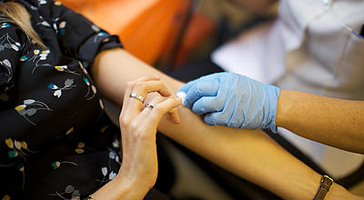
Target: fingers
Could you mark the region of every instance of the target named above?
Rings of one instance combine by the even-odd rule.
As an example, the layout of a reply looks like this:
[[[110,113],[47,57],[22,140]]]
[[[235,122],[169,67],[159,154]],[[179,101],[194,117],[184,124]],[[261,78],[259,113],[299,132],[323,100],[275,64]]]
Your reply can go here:
[[[143,106],[144,100],[148,94],[152,92],[156,92],[163,96],[170,96],[171,94],[164,83],[161,81],[159,76],[145,76],[135,81],[130,82],[127,84],[126,91],[124,97],[124,101],[123,105],[122,114],[128,115],[131,119],[137,115],[138,115],[140,111],[142,111],[144,107]]]
[[[119,119],[123,146],[123,161],[122,165],[123,173],[130,177],[136,177],[139,181],[141,176],[145,180],[151,180],[149,182],[154,184],[158,173],[158,167],[156,147],[156,136],[157,128],[162,118],[165,114],[170,113],[176,121],[179,121],[178,114],[175,108],[181,104],[181,99],[167,97],[171,95],[171,94],[159,77],[148,76],[129,83],[128,83],[125,94],[123,108]],[[145,103],[143,99],[147,99]]]
[[[142,111],[138,115],[133,118],[131,122],[122,124],[122,127],[127,129],[131,132],[141,135],[148,136],[148,138],[154,137],[158,126],[163,116],[167,114],[172,113],[171,115],[178,115],[176,116],[171,116],[172,120],[176,121],[177,124],[179,121],[178,113],[174,113],[176,109],[181,104],[181,100],[177,98],[170,98],[172,97],[167,98],[159,96],[155,96],[149,103],[148,102]],[[131,129],[128,129],[129,125]]]
[[[202,115],[207,113],[216,112],[222,111],[224,107],[225,103],[225,98],[220,98],[213,96],[206,96],[208,97],[203,97],[199,99],[193,104],[192,109],[193,112],[198,115]]]
[[[156,81],[160,80],[160,76],[156,75],[152,75],[148,76],[145,76],[138,79],[134,81],[130,82],[127,83],[127,85],[124,96],[123,105],[123,109],[127,108],[128,107],[129,99],[130,101],[130,96],[133,90],[134,86],[136,82]],[[137,94],[136,92],[135,94]]]
[[[229,124],[230,120],[232,119],[231,116],[233,114],[232,111],[234,110],[224,110],[220,112],[215,112],[205,115],[204,120],[207,124],[212,125],[224,125]]]
[[[137,81],[129,82],[129,83],[133,88],[132,92],[135,93],[136,93],[145,98],[146,95],[150,92],[157,92],[161,94],[163,96],[170,96],[171,94],[164,83],[159,79],[161,79],[160,76],[156,75],[152,76],[146,76],[136,80]]]
[[[180,121],[177,109],[178,106],[181,105],[181,100],[178,98],[167,98],[157,97],[153,99],[152,99],[150,103],[149,104],[153,105],[153,108],[146,107],[142,112],[147,113],[145,117],[149,118],[147,119],[149,120],[153,122],[152,124],[151,122],[151,128],[155,128],[156,129],[160,121],[164,115],[168,114],[167,116],[169,117],[172,122],[177,123]]]
[[[244,107],[242,103],[242,102],[235,100],[230,100],[228,101],[223,101],[223,104],[221,104],[222,108],[218,110],[209,112],[206,112],[206,115],[204,116],[204,120],[207,124],[212,125],[223,125],[236,128],[241,128],[244,123],[246,123],[247,118],[246,114],[243,109],[239,109],[243,107]],[[194,106],[198,106],[200,100],[203,100],[201,99],[197,102],[196,102]],[[213,109],[215,105],[207,103]],[[218,98],[214,101],[216,101],[220,98]],[[217,101],[216,105],[219,104]],[[205,107],[207,107],[206,104]]]
[[[178,110],[177,108],[174,108],[169,111],[168,112],[166,116],[168,120],[176,124],[178,124],[180,121]],[[159,104],[161,101],[162,100],[167,98],[163,97],[159,96],[161,95],[154,93],[150,93],[152,94],[149,94],[146,100],[146,104],[144,105],[153,104],[153,106],[156,102],[156,100]],[[179,98],[173,98],[181,104],[182,104],[182,100]],[[159,98],[159,102],[158,100]]]
[[[180,123],[180,119],[179,114],[177,108],[174,108],[172,109],[168,112],[167,119],[171,121],[176,124],[179,124]],[[179,99],[176,100],[180,102],[180,106],[182,103],[183,102]]]
[[[202,97],[211,96],[217,96],[217,95],[219,88],[219,83],[216,79],[212,79],[208,78],[206,79],[201,79],[197,80],[194,82],[192,82],[189,88],[186,92],[186,98],[184,104],[185,102],[186,107],[191,108],[196,101]]]
[[[157,127],[163,115],[168,114],[166,118],[175,123],[179,123],[180,121],[179,115],[176,107],[181,104],[181,100],[177,98],[167,98],[164,96],[170,96],[171,94],[164,83],[160,79],[160,77],[156,76],[147,76],[139,79],[135,81],[128,83],[125,94],[123,108],[119,119],[120,125],[128,125],[131,121],[140,121],[136,118],[145,118],[139,122],[145,124],[145,122],[151,124],[151,127]],[[144,100],[148,96],[147,102],[152,106],[146,107],[144,106],[149,105]],[[153,116],[151,119],[149,115]],[[155,92],[160,94],[153,93]]]

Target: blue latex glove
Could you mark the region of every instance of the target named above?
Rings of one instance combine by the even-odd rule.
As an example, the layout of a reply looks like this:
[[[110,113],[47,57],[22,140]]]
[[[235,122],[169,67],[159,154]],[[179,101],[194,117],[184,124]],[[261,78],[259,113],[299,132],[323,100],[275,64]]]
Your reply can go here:
[[[270,128],[273,132],[277,132],[277,128],[275,123],[275,119],[277,110],[277,103],[280,92],[280,88],[270,85],[264,84],[244,76],[232,73],[215,73],[217,74],[208,75],[187,83],[179,91],[180,95],[182,91],[186,96],[184,102],[185,106],[189,108],[198,115],[204,115],[204,121],[210,125],[224,125],[237,128],[258,129],[263,129]]]

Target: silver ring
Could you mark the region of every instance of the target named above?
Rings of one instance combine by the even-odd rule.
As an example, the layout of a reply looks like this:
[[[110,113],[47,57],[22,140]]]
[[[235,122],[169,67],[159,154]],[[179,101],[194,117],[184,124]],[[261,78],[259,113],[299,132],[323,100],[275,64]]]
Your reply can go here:
[[[130,96],[132,98],[134,98],[142,102],[143,104],[144,102],[144,98],[141,96],[135,93],[131,93]]]
[[[154,108],[154,105],[150,104],[146,104],[145,107],[152,109]]]

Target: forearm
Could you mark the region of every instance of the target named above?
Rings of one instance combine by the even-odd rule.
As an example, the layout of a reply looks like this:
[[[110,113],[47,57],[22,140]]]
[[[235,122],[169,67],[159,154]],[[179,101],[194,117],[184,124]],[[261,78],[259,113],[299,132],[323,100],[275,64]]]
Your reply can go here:
[[[364,121],[364,102],[338,99],[319,96],[301,92],[293,91],[281,90],[281,94],[279,98],[276,120],[276,125],[286,128],[303,137],[353,152],[364,153],[364,131],[363,127]]]
[[[96,57],[93,69],[93,77],[96,82],[98,87],[103,95],[117,105],[121,106],[122,101],[124,96],[125,89],[128,82],[133,81],[141,77],[148,75],[154,75],[156,74],[161,76],[163,81],[170,83],[178,82],[154,68],[142,62],[124,50],[119,48],[117,48],[102,52]],[[168,86],[171,84],[167,84],[167,88]],[[177,91],[174,88],[173,91]]]
[[[306,166],[297,160],[276,144],[261,131],[248,131],[218,126],[210,126],[206,125],[198,117],[194,115],[188,110],[180,109],[181,124],[176,126],[166,121],[160,124],[160,130],[168,136],[223,168],[235,174],[272,192],[285,199],[312,199],[319,185],[320,175],[314,172]]]
[[[320,175],[316,173],[281,148],[270,139],[262,131],[247,131],[239,129],[235,129],[219,126],[208,126],[197,116],[193,114],[190,110],[184,107],[179,107],[179,111],[181,123],[177,125],[165,119],[163,119],[159,126],[159,130],[169,137],[206,158],[235,174],[261,186],[286,199],[312,199],[316,192],[319,186]],[[159,74],[174,94],[182,85],[182,83],[171,78],[133,58],[123,50],[113,50],[101,55],[96,61],[94,71],[94,76],[98,85],[102,92],[119,104],[123,98],[126,82],[136,79],[147,74]],[[347,195],[346,190],[339,190],[342,194]]]
[[[208,126],[202,120],[187,109],[181,107],[179,111],[182,122],[178,125],[173,124],[166,120],[161,123],[159,130],[171,138],[225,169],[233,173],[274,193],[284,199],[312,199],[318,190],[321,176],[284,150],[261,131],[253,131],[230,128],[223,126]],[[354,196],[337,184],[334,184],[327,196],[326,200],[335,199],[363,199]]]

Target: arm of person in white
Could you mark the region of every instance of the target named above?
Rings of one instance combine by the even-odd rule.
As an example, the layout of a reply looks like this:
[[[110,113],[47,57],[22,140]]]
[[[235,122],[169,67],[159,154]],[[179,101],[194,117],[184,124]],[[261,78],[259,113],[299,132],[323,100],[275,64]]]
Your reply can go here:
[[[323,143],[332,146],[349,151],[364,154],[364,101],[342,100],[344,99],[330,98],[311,94],[295,91],[282,90],[278,102],[276,120],[276,124],[289,130],[303,137]]]
[[[355,101],[331,98],[295,91],[281,90],[276,86],[265,84],[245,76],[237,74],[224,72],[207,75],[186,83],[183,87],[179,89],[179,93],[185,93],[185,105],[195,113],[204,116],[204,121],[210,125],[223,125],[236,128],[257,129],[270,129],[276,133],[277,126],[283,127],[303,137],[323,143],[331,146],[358,153],[364,153],[364,132],[363,128],[364,120],[364,101]]]
[[[164,118],[159,125],[158,129],[164,134],[222,167],[239,176],[259,185],[285,199],[312,199],[317,191],[320,183],[321,176],[308,167],[281,148],[269,138],[262,131],[252,131],[230,128],[222,126],[208,126],[197,116],[188,109],[184,107],[180,106],[178,110],[181,121],[179,124],[172,123]],[[102,93],[119,105],[121,105],[121,100],[125,93],[126,89],[126,83],[145,75],[156,74],[160,75],[173,94],[184,84],[169,77],[140,61],[122,49],[113,49],[107,51],[101,52],[97,57],[94,64],[93,74],[97,84]],[[326,199],[334,199],[338,197],[345,197],[348,199],[359,199],[337,184],[334,183]],[[137,187],[130,186],[131,189],[138,190]],[[115,188],[119,183],[112,183]],[[106,194],[100,194],[100,198]]]

